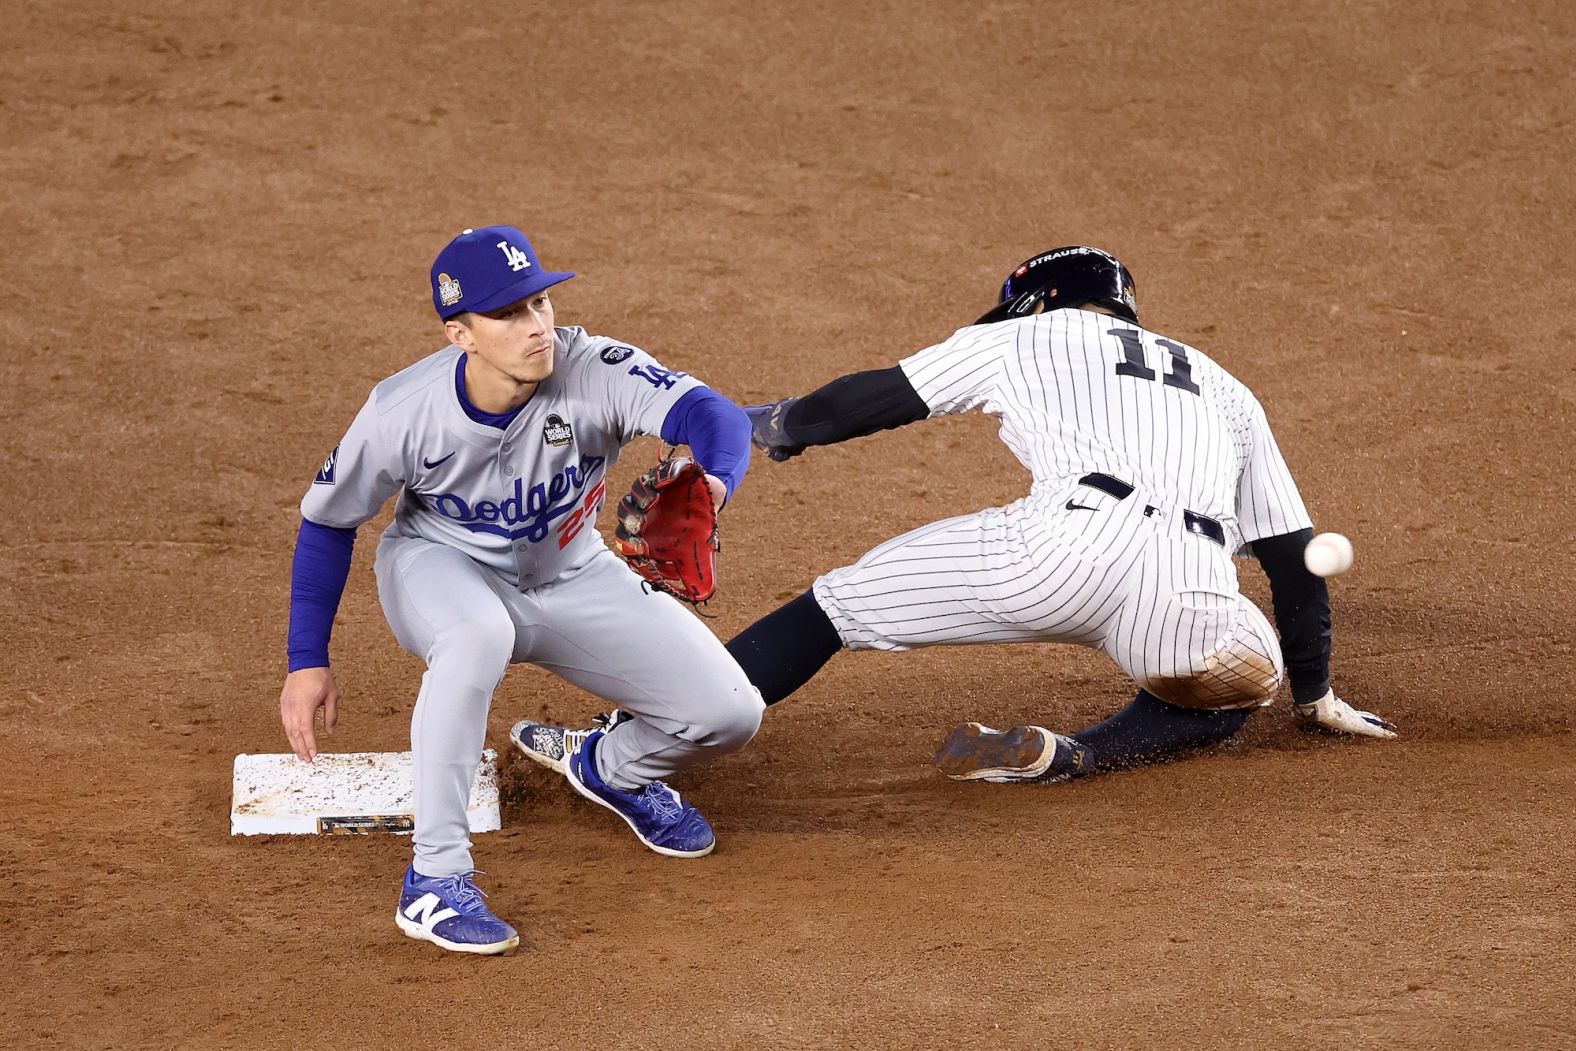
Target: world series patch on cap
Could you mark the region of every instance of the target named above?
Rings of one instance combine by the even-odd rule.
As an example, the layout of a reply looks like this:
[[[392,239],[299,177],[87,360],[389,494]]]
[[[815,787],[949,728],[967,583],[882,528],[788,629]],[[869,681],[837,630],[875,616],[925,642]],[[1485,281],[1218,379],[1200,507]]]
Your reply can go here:
[[[519,229],[508,226],[492,226],[465,230],[440,252],[431,269],[431,278],[434,306],[440,318],[446,320],[466,311],[485,312],[500,309],[576,276],[571,272],[556,272],[545,270],[529,240]]]

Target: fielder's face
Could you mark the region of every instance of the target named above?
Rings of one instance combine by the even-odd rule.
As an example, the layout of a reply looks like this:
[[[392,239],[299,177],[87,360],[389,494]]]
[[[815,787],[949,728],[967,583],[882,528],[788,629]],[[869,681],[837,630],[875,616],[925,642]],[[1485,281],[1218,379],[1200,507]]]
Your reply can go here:
[[[469,325],[451,322],[446,327],[449,337],[471,356],[466,372],[473,369],[501,382],[506,379],[518,385],[536,384],[550,376],[554,367],[554,312],[548,293],[542,292],[494,311],[469,314]]]

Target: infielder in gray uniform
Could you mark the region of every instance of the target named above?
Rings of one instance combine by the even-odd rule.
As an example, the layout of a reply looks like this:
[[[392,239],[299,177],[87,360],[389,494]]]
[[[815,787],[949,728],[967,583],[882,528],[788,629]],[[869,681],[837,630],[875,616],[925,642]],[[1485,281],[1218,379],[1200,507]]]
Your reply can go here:
[[[1001,419],[1001,438],[1034,477],[1029,494],[1012,504],[920,527],[817,579],[811,589],[739,634],[728,646],[770,705],[791,695],[842,648],[898,650],[942,644],[1064,641],[1101,649],[1142,687],[1131,705],[1098,726],[1067,736],[1033,725],[1000,732],[973,722],[958,728],[937,752],[936,765],[951,778],[1045,782],[1175,757],[1235,734],[1253,709],[1268,703],[1288,670],[1296,716],[1343,733],[1391,737],[1394,727],[1338,698],[1330,686],[1331,627],[1327,587],[1302,564],[1312,522],[1254,395],[1201,351],[1145,329],[1138,322],[1132,275],[1116,259],[1097,249],[1073,245],[1036,256],[1007,277],[998,306],[945,341],[886,369],[842,377],[806,396],[750,408],[756,444],[775,459],[931,417],[979,409]],[[1252,551],[1269,577],[1280,641],[1262,613],[1239,590],[1232,554]]]
[[[315,757],[315,713],[322,708],[327,731],[337,721],[338,693],[327,657],[330,629],[348,574],[355,531],[398,493],[395,517],[378,544],[375,568],[382,609],[400,645],[427,662],[412,721],[414,852],[394,918],[405,934],[460,952],[499,953],[517,945],[517,932],[490,912],[474,882],[466,805],[483,746],[491,696],[511,663],[531,662],[621,708],[618,724],[577,738],[562,767],[574,789],[622,817],[646,846],[665,855],[696,858],[713,850],[715,838],[706,820],[660,779],[745,744],[757,730],[763,709],[761,698],[710,630],[673,597],[650,591],[605,545],[593,524],[605,497],[606,472],[626,443],[644,434],[691,447],[719,507],[744,476],[750,451],[748,419],[736,405],[632,346],[573,327],[556,327],[548,289],[575,275],[545,270],[520,230],[500,226],[465,231],[442,250],[431,270],[433,302],[450,344],[378,384],[307,492],[294,563],[288,675],[280,698],[282,724],[298,757]]]

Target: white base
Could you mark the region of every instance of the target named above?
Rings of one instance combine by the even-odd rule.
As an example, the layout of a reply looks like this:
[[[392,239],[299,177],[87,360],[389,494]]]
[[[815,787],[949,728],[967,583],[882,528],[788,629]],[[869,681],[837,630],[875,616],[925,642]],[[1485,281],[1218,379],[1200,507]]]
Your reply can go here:
[[[410,832],[412,828],[412,793],[411,752],[320,754],[312,764],[301,761],[292,754],[238,754],[234,764],[231,819],[233,835],[366,833],[371,831]],[[496,751],[484,750],[468,804],[468,822],[471,833],[499,830],[501,824],[498,795]]]

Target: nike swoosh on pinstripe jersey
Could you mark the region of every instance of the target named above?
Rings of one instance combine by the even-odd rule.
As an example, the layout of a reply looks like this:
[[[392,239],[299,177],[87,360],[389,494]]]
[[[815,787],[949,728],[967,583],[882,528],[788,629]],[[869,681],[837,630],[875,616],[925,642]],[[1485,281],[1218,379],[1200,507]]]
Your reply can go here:
[[[1097,510],[1098,508],[1091,506],[1074,503],[1070,498],[1065,505],[1066,509],[1073,510],[1073,509],[1090,510]]]

